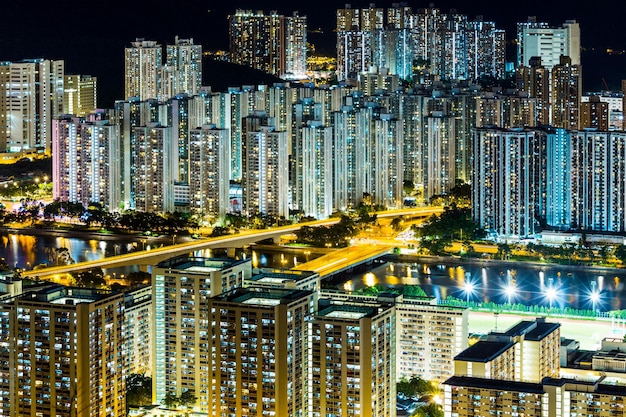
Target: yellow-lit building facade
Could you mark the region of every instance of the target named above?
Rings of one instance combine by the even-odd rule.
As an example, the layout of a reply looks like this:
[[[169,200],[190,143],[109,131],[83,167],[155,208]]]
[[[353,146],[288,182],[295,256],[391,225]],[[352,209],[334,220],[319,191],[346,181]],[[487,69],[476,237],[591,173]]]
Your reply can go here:
[[[314,307],[315,294],[311,291],[271,288],[239,288],[212,298],[209,305],[211,327],[210,352],[211,363],[209,368],[210,388],[208,395],[209,415],[222,417],[285,416],[301,417],[308,416],[308,397],[312,381],[307,378],[309,357],[307,325]]]
[[[84,416],[113,417],[126,415],[123,351],[124,297],[121,293],[83,288],[73,288],[57,285],[34,292],[26,293],[0,304],[0,416],[52,416],[61,417]]]

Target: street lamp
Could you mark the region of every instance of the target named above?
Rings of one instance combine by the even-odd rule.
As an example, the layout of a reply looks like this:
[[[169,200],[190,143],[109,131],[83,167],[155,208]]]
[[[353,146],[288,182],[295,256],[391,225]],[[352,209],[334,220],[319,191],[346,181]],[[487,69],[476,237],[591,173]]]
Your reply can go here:
[[[549,302],[549,306],[551,310],[553,306],[553,303],[556,299],[558,295],[557,289],[553,286],[553,278],[549,278],[548,281],[548,285],[546,289],[545,290],[545,295]]]
[[[515,285],[512,281],[509,281],[509,282],[505,288],[504,291],[507,297],[508,304],[511,304],[517,293],[517,289]]]
[[[597,305],[600,300],[600,293],[597,291],[596,286],[597,285],[596,281],[592,281],[591,284],[591,291],[589,295],[591,301],[594,314],[596,313]]]

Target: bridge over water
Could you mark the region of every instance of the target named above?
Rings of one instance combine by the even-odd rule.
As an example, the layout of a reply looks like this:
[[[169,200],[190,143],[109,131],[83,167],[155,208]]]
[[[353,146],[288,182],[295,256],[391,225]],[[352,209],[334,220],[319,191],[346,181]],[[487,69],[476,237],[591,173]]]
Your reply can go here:
[[[164,247],[118,255],[97,260],[27,271],[22,272],[23,278],[54,279],[59,280],[65,278],[65,274],[96,268],[112,268],[138,265],[142,266],[155,265],[164,260],[174,257],[184,255],[200,250],[224,248],[240,248],[267,239],[278,239],[281,235],[293,233],[304,226],[325,226],[334,224],[338,222],[338,218],[325,219],[262,230],[245,230],[236,234],[197,240]],[[434,214],[438,214],[443,211],[443,207],[423,207],[410,209],[385,211],[376,213],[379,218],[388,218],[401,217],[409,219],[429,217]],[[320,269],[320,273],[331,273],[333,269],[342,268],[342,262],[347,262],[350,258],[340,261],[341,257],[330,260],[327,265],[313,264],[313,268]],[[362,249],[361,256],[368,256],[370,260],[374,254]],[[359,262],[357,255],[354,262]],[[307,266],[310,262],[299,267]]]

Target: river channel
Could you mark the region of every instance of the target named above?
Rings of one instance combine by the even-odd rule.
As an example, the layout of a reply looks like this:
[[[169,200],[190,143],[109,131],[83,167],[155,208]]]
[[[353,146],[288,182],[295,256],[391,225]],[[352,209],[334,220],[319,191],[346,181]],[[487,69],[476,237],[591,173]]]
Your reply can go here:
[[[429,295],[443,300],[449,296],[470,301],[514,302],[528,305],[538,305],[567,307],[605,311],[626,308],[626,269],[598,268],[488,261],[468,261],[455,258],[408,258],[396,259],[391,257],[382,262],[374,263],[371,267],[344,274],[337,280],[345,289],[352,290],[379,284],[386,286],[418,285]],[[75,262],[95,260],[115,255],[171,244],[170,238],[94,237],[69,237],[50,234],[32,234],[12,233],[0,231],[0,255],[11,266],[29,269],[41,264],[53,265],[55,258],[53,253],[56,248],[65,248]],[[238,257],[252,257],[253,267],[289,268],[320,256],[309,251],[246,250],[237,252]],[[104,272],[121,275],[138,269],[138,267],[128,267]],[[198,256],[224,256],[218,251],[202,251]],[[594,301],[590,295],[594,292],[600,296]]]

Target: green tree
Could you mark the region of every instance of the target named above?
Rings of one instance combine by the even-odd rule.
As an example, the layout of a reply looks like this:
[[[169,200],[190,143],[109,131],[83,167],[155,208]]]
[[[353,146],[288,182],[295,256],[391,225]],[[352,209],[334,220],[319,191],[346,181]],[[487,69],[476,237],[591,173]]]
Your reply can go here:
[[[107,284],[104,278],[104,274],[101,268],[93,268],[88,270],[74,273],[72,275],[74,279],[77,286],[81,287],[96,288],[103,287]]]
[[[139,374],[130,374],[126,379],[126,396],[127,404],[133,406],[142,406],[151,404],[152,396],[152,378]]]
[[[428,404],[417,408],[412,416],[425,417],[444,417],[444,413],[441,405],[433,402],[429,402]]]
[[[626,245],[620,244],[621,245],[617,245],[614,251],[615,256],[622,264],[626,264]]]
[[[186,414],[190,414],[189,413],[197,401],[197,397],[195,396],[193,391],[189,390],[187,390],[183,392],[182,393],[178,400],[179,405],[185,408],[186,410]]]
[[[166,408],[171,409],[176,408],[179,404],[179,398],[172,393],[173,392],[167,392],[165,396],[161,401],[161,404],[165,406]]]
[[[126,278],[130,283],[130,285],[134,285],[146,283],[150,283],[151,278],[151,274],[143,271],[134,271],[129,273],[126,277]]]

